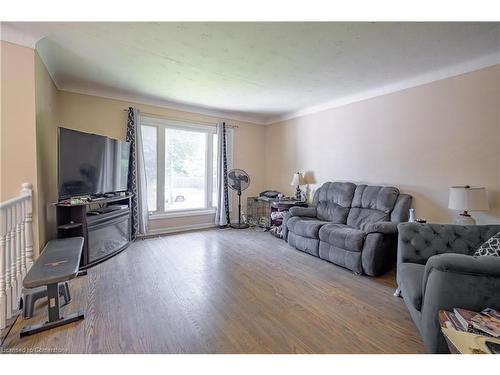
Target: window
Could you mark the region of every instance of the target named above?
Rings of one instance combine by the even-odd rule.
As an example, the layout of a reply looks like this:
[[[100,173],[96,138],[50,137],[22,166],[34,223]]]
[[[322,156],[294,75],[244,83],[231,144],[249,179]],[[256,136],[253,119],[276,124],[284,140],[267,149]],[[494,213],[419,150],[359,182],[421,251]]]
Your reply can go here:
[[[175,121],[150,118],[142,118],[142,131],[147,183],[147,201],[150,214],[154,216],[171,216],[208,211],[213,212],[217,203],[216,195],[217,183],[217,136],[215,126],[205,126]],[[231,156],[232,130],[228,130],[228,164],[230,164]]]

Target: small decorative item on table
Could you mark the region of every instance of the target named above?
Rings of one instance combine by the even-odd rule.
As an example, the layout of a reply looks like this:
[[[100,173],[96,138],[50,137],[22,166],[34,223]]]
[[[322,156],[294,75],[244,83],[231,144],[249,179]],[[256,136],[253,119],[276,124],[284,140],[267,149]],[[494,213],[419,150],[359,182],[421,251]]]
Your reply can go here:
[[[414,208],[410,208],[409,211],[409,217],[408,222],[415,222],[415,210]]]
[[[301,173],[299,172],[295,172],[297,173],[294,173],[292,180],[290,184],[292,186],[296,186],[296,195],[295,197],[297,201],[300,201],[302,198],[302,192],[300,188],[300,185],[304,185],[305,183],[304,179]]]

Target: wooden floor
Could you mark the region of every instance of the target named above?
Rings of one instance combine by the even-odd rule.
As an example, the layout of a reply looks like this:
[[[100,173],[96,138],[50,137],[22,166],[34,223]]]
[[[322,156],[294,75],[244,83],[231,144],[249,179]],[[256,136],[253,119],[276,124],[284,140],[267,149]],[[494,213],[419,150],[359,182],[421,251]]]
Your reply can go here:
[[[424,351],[421,340],[401,299],[393,297],[394,273],[378,278],[355,275],[351,272],[291,248],[283,241],[275,238],[268,233],[251,230],[214,229],[139,240],[122,253],[90,270],[87,276],[76,279],[71,284],[73,300],[63,311],[68,313],[85,308],[85,320],[36,335],[20,339],[19,333],[24,324],[42,322],[46,317],[46,303],[39,303],[33,319],[24,322],[20,317],[4,342],[4,351],[19,352],[92,353],[420,353]]]

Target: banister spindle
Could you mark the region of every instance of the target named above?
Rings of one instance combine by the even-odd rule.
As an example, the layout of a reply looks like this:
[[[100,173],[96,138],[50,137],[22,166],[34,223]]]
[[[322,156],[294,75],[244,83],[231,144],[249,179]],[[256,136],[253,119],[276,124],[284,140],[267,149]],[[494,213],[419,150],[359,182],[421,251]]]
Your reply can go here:
[[[33,247],[32,216],[32,184],[28,183],[23,183],[22,186],[21,194],[28,197],[24,203],[26,208],[25,215],[25,235],[26,257],[26,265],[28,270],[30,269],[33,263]]]
[[[26,208],[25,210],[26,204],[25,206],[24,200],[21,204],[21,221],[20,225],[21,233],[20,237],[21,241],[21,259],[22,277],[23,280],[27,273],[26,261],[25,234],[25,214]]]
[[[21,255],[21,228],[20,224],[23,220],[22,215],[22,209],[23,201],[16,203],[14,207],[16,215],[15,235],[16,241],[15,245],[16,257],[16,297],[17,295],[16,304],[16,310],[18,306],[18,302],[21,297],[22,289],[22,278]]]
[[[7,232],[6,221],[6,212],[2,209],[0,212],[0,331],[6,327],[6,318],[7,314],[6,307],[6,284],[5,280],[6,264],[6,236]]]
[[[32,185],[26,182],[22,187],[20,196],[11,199],[0,203],[0,329],[4,329],[14,315],[17,314],[19,306],[18,304],[22,291],[22,283],[23,279],[33,262],[32,210]]]
[[[9,319],[12,317],[12,296],[11,271],[11,224],[12,220],[11,215],[11,211],[10,207],[5,208],[6,218],[6,249],[5,253],[6,257],[5,263],[6,267],[5,266],[6,298],[6,318]]]
[[[12,312],[16,310],[18,294],[17,286],[16,271],[16,262],[17,258],[16,251],[16,215],[15,204],[10,209],[11,222],[10,229],[11,234],[10,249],[10,258],[11,270],[10,274],[11,282],[11,290],[12,294],[11,305]]]

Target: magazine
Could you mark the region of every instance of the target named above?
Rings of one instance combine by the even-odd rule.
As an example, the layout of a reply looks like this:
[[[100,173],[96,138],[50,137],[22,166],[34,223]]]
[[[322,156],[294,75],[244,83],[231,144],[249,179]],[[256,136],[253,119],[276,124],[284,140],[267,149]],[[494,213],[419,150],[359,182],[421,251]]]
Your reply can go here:
[[[471,322],[474,328],[490,335],[497,338],[500,337],[500,320],[498,317],[498,312],[492,309],[484,309],[481,313],[477,314],[471,318]]]
[[[469,310],[458,308],[454,308],[454,313],[458,321],[464,330],[466,331],[472,328],[472,321],[471,321],[474,316],[478,314],[478,313]]]

